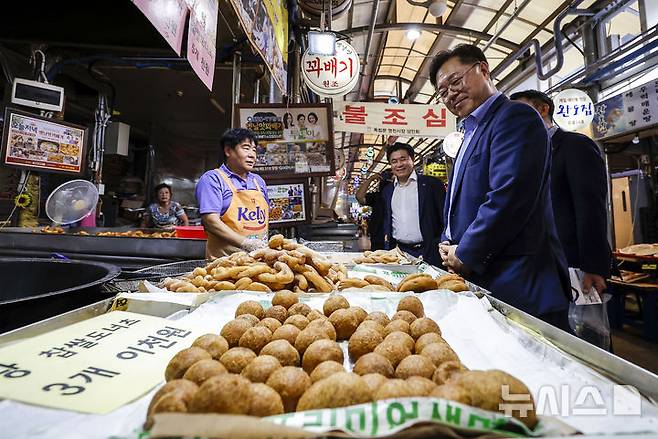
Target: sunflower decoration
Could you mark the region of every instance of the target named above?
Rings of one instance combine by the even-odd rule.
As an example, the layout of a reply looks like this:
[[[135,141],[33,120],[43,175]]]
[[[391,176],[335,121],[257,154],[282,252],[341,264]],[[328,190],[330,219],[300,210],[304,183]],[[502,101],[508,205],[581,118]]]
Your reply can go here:
[[[30,195],[26,193],[22,193],[22,194],[17,195],[14,199],[15,206],[19,208],[24,209],[28,207],[32,202],[32,199]]]

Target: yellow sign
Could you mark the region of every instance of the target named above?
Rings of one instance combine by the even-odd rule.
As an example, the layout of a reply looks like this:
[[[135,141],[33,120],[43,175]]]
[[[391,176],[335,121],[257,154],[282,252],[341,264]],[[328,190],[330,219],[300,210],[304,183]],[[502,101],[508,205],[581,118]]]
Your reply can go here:
[[[198,334],[177,322],[156,317],[120,311],[115,311],[8,346],[0,349],[0,397],[38,405],[87,413],[102,414],[110,412],[142,396],[163,380],[165,367],[171,358],[179,351],[190,346]]]
[[[447,172],[446,165],[441,163],[429,163],[424,166],[424,175],[437,177],[441,179],[447,179]]]

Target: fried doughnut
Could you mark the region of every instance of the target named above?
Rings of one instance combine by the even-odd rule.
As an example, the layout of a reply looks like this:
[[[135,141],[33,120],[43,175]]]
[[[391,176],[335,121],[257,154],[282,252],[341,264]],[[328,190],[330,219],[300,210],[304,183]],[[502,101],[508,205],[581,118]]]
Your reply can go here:
[[[268,245],[270,249],[279,249],[281,248],[283,244],[285,239],[283,235],[279,234],[277,234],[272,236],[269,240]]]
[[[300,354],[288,341],[281,339],[269,342],[261,351],[261,355],[270,355],[278,359],[282,366],[299,366],[300,362]]]
[[[374,320],[369,320],[365,319],[357,328],[357,332],[358,332],[362,330],[373,330],[377,332],[382,338],[385,337],[386,333],[385,332],[385,328]]]
[[[449,281],[442,284],[441,288],[450,290],[454,292],[459,292],[470,291],[470,290],[466,283],[462,281]]]
[[[252,383],[250,386],[250,407],[247,415],[261,417],[282,414],[284,413],[284,408],[282,400],[279,394],[275,390],[263,383]]]
[[[295,412],[298,401],[300,398],[312,384],[310,377],[302,369],[297,367],[286,366],[273,372],[265,384],[274,389],[281,397],[283,401],[285,412]]]
[[[343,290],[349,288],[361,288],[369,286],[370,284],[366,281],[362,279],[356,278],[348,278],[339,282],[338,287],[339,290]]]
[[[273,306],[279,305],[284,307],[284,308],[288,309],[295,304],[299,302],[298,295],[288,290],[281,290],[274,294],[272,301]]]
[[[241,337],[239,341],[239,346],[250,349],[257,354],[258,354],[263,347],[271,341],[272,332],[266,327],[262,326],[255,326],[248,329]]]
[[[200,385],[208,379],[214,376],[227,373],[227,369],[218,361],[210,359],[202,360],[195,363],[190,367],[188,369],[183,376],[183,379],[191,381],[198,385]]]
[[[220,333],[221,336],[225,338],[228,343],[229,347],[233,347],[238,346],[239,341],[241,336],[250,328],[255,325],[251,322],[243,318],[239,318],[231,321],[225,324]]]
[[[177,353],[169,362],[165,371],[165,380],[170,381],[176,379],[181,379],[189,368],[196,362],[207,359],[212,359],[211,355],[206,351],[199,347],[189,347],[191,348],[184,349]]]
[[[340,295],[332,295],[324,302],[323,307],[324,316],[329,317],[334,312],[339,309],[349,309],[350,305],[346,298]]]
[[[414,278],[402,281],[398,286],[398,292],[405,292],[412,291],[417,293],[426,291],[436,289],[436,281],[429,275],[425,274]]]
[[[372,285],[379,285],[384,287],[388,290],[391,291],[395,291],[395,289],[391,283],[380,277],[372,275],[368,275],[364,277],[365,281]]]
[[[437,385],[441,385],[445,384],[458,375],[469,370],[464,365],[457,361],[447,361],[440,364],[436,369],[433,375],[432,379]]]
[[[235,347],[230,349],[221,356],[219,360],[226,369],[231,373],[240,374],[245,367],[253,360],[256,358],[256,354],[250,349],[242,347]]]
[[[384,376],[378,373],[372,373],[366,374],[361,376],[368,386],[372,394],[374,395],[378,388],[385,383],[389,379]]]
[[[197,276],[205,276],[208,274],[205,268],[203,267],[198,267],[194,269],[191,274],[196,277]]]
[[[297,243],[292,240],[289,240],[285,239],[282,246],[284,250],[288,251],[292,251],[298,249],[300,246],[301,245]]]
[[[269,293],[273,291],[266,285],[258,282],[252,282],[248,287],[248,291],[263,292]]]
[[[266,317],[256,324],[256,326],[262,326],[267,328],[273,333],[279,328],[282,326],[282,323],[278,320],[274,318],[270,317]]]
[[[458,281],[464,281],[463,277],[457,274],[445,274],[447,275],[443,275],[436,278],[437,288],[443,288],[442,285],[446,282],[455,280]]]
[[[434,373],[436,368],[433,362],[427,357],[420,355],[410,355],[403,359],[396,368],[395,374],[396,378],[406,379],[412,376],[421,376],[428,379],[431,379]]]
[[[330,292],[333,290],[333,286],[324,278],[310,265],[305,265],[306,270],[302,273],[305,278],[320,292]]]
[[[247,414],[249,410],[251,393],[250,388],[251,383],[245,378],[234,374],[222,374],[206,380],[193,397],[189,405],[189,411],[195,413],[214,413],[237,414]]]
[[[394,369],[389,359],[382,355],[374,352],[372,352],[364,355],[359,358],[354,365],[353,372],[361,375],[365,375],[375,373],[380,374],[387,378],[391,378],[394,374]]]
[[[275,305],[268,308],[265,312],[265,318],[271,318],[275,319],[281,323],[285,322],[288,317],[288,312],[286,308],[280,305]]]
[[[431,332],[422,335],[416,340],[415,349],[416,354],[420,354],[424,348],[426,346],[433,343],[446,343],[442,336],[436,333]]]
[[[429,396],[432,397],[444,399],[468,405],[472,405],[471,397],[468,390],[454,383],[447,383],[442,385],[438,385],[430,394]]]
[[[257,276],[258,281],[265,283],[272,284],[276,284],[285,285],[293,282],[294,278],[294,274],[290,267],[284,263],[278,261],[274,263],[273,267],[279,271],[275,274],[267,273],[263,273]]]
[[[303,303],[297,303],[293,305],[288,309],[288,314],[289,316],[296,315],[301,315],[305,317],[311,312],[311,309],[307,304]],[[299,328],[302,329],[304,328]]]
[[[404,380],[400,379],[390,379],[381,385],[374,395],[374,400],[382,400],[394,398],[414,397],[414,388]]]
[[[294,347],[298,351],[300,355],[303,355],[307,348],[313,343],[318,340],[326,339],[330,340],[330,337],[326,331],[323,327],[307,327],[306,329],[302,330],[296,338]]]
[[[373,329],[361,329],[359,325],[359,329],[350,337],[348,345],[348,351],[351,358],[356,361],[362,356],[373,351],[377,345],[379,345],[383,340],[381,334],[377,331]]]
[[[257,325],[260,321],[260,319],[254,315],[252,314],[242,314],[237,317],[239,319],[245,319],[251,323],[253,325]]]
[[[226,280],[231,279],[236,279],[240,276],[237,275],[249,267],[243,266],[238,266],[236,267],[227,267],[229,268],[219,267],[214,269],[213,278],[218,281]]]
[[[326,408],[330,408],[345,407],[369,402],[373,400],[373,396],[366,382],[359,376],[353,373],[342,372],[332,375],[325,379],[317,382],[310,387],[299,400],[297,410],[301,411]]]
[[[308,282],[306,278],[302,274],[298,273],[294,275],[294,280],[297,282],[297,286],[302,290],[308,290]]]
[[[417,319],[411,323],[410,328],[410,335],[416,340],[423,335],[427,333],[436,333],[441,335],[441,330],[437,323],[433,320],[429,318],[424,317]]]
[[[287,324],[289,325],[283,325],[275,330],[271,338],[272,341],[277,340],[287,340],[290,344],[294,346],[297,338],[301,331],[300,329],[295,326]]]
[[[403,310],[399,311],[398,311],[392,316],[391,320],[393,321],[398,320],[403,320],[407,322],[407,323],[411,325],[417,318],[415,314],[409,311]]]
[[[405,380],[412,390],[415,396],[423,397],[427,396],[436,388],[436,384],[432,380],[419,376],[411,376]]]
[[[253,281],[249,278],[243,278],[236,281],[235,286],[235,290],[246,290],[252,282]]]
[[[383,327],[386,327],[391,321],[389,317],[384,313],[380,311],[377,311],[369,313],[365,320],[366,321],[372,320],[378,323]]]
[[[254,383],[265,383],[271,374],[282,367],[278,359],[270,355],[261,355],[252,361],[242,370],[241,375]]]
[[[260,274],[265,273],[271,273],[276,272],[267,265],[268,264],[262,263],[256,263],[242,271],[236,276],[239,278],[245,278],[256,279]]]
[[[235,284],[228,281],[216,281],[213,283],[211,283],[211,288],[217,291],[222,291],[235,290],[237,289]]]
[[[156,392],[151,401],[147,410],[149,417],[154,414],[153,409],[160,399],[166,395],[172,393],[179,394],[183,400],[184,400],[188,403],[199,388],[196,384],[188,380],[180,379],[176,379],[166,383]],[[147,424],[152,426],[152,419],[147,419]]]
[[[325,318],[324,314],[321,312],[317,310],[311,310],[306,316],[309,321],[312,321],[321,318]]]
[[[302,273],[305,269],[304,267],[305,263],[305,257],[301,258],[296,257],[289,254],[283,254],[277,260],[286,264],[294,271],[298,273]]]
[[[385,337],[392,333],[397,331],[404,332],[410,334],[410,325],[406,321],[402,320],[392,320],[384,329],[385,333]]]
[[[390,340],[385,340],[377,346],[373,352],[381,355],[387,358],[391,363],[395,369],[401,361],[408,356],[411,355],[411,351],[406,347],[404,343],[399,342]]]
[[[291,316],[283,323],[285,324],[289,324],[295,326],[301,330],[303,330],[308,326],[309,322],[307,318],[300,314],[289,315]]]
[[[407,296],[402,298],[398,304],[397,309],[398,312],[403,311],[407,311],[412,313],[415,317],[419,318],[424,317],[424,307],[421,301],[418,297],[414,296]]]
[[[404,332],[398,331],[394,331],[387,335],[384,339],[385,340],[403,344],[410,352],[413,352],[415,345],[414,339],[408,334]]]
[[[317,365],[310,374],[310,377],[313,383],[339,372],[346,372],[342,364],[332,360],[327,360],[329,361],[324,361]]]
[[[368,315],[367,311],[366,311],[362,308],[358,306],[350,306],[349,310],[354,313],[357,318],[359,324],[361,324],[365,319]]]
[[[188,405],[194,395],[186,394],[188,393],[177,392],[173,391],[165,394],[158,398],[158,400],[153,402],[153,406],[148,412],[144,428],[149,429],[153,426],[154,422],[153,414],[162,413],[184,413],[188,412]]]
[[[329,320],[330,319],[326,318],[317,319],[309,323],[306,329],[317,328],[321,329],[323,331],[328,335],[330,340],[336,341],[337,336],[335,327],[333,325]]]
[[[229,348],[227,340],[223,337],[219,335],[213,334],[206,334],[199,337],[193,342],[192,346],[198,347],[204,349],[211,355],[213,359],[219,359],[223,353],[225,353]]]
[[[340,346],[335,341],[324,339],[314,341],[311,345],[310,344],[304,353],[302,360],[302,368],[309,374],[321,363],[325,361],[334,361],[340,364],[342,364],[344,360],[343,352]]]
[[[354,333],[359,325],[359,322],[355,313],[347,309],[342,308],[333,312],[329,318],[329,321],[335,328],[338,340],[348,340]]]
[[[427,345],[420,354],[420,355],[428,357],[434,364],[437,367],[446,362],[453,361],[460,362],[459,358],[452,348],[446,343],[432,343],[434,344]]]
[[[235,315],[236,318],[243,314],[251,314],[255,316],[260,320],[265,317],[265,312],[262,306],[259,302],[253,300],[249,300],[239,304],[236,310]]]

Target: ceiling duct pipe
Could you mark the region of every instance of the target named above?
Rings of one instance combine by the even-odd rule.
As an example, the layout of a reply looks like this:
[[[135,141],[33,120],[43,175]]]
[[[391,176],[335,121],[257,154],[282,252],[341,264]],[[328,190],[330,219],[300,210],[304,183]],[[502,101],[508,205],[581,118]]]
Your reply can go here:
[[[482,50],[485,51],[493,45],[498,39],[502,34],[513,22],[532,0],[526,0],[519,6],[515,7],[514,11],[512,14],[495,34],[487,42]]]
[[[520,58],[531,47],[533,46],[537,75],[540,80],[546,80],[561,70],[564,63],[563,35],[561,29],[561,23],[568,15],[590,16],[594,16],[596,12],[576,9],[585,0],[576,0],[576,2],[559,14],[554,21],[553,28],[556,56],[556,66],[547,72],[544,72],[542,58],[543,58],[541,46],[537,39],[533,39],[529,41],[515,52],[508,60],[502,63],[493,70],[491,75],[494,77],[498,74],[506,70],[512,63]]]
[[[372,40],[375,30],[377,20],[379,5],[379,0],[374,0],[374,8],[371,19],[367,36],[366,44],[362,66],[362,72],[359,79],[358,88],[358,96],[356,100],[357,102],[364,98],[364,94],[362,91],[363,80],[366,73],[366,69],[368,62],[368,57],[369,57],[372,44]]]

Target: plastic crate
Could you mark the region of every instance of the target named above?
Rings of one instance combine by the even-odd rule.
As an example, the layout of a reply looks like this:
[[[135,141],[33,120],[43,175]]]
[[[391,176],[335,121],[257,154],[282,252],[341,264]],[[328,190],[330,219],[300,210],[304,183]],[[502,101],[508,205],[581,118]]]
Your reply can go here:
[[[176,226],[175,229],[177,238],[192,239],[201,239],[206,240],[207,236],[203,226]]]

